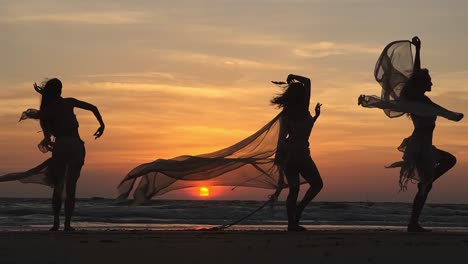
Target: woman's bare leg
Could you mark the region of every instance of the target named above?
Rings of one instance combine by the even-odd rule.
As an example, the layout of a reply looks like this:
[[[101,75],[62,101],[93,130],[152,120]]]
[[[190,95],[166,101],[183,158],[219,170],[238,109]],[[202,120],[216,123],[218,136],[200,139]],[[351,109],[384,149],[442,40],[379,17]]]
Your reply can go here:
[[[55,184],[53,191],[52,204],[54,219],[53,225],[50,230],[51,231],[56,231],[59,229],[60,225],[60,214],[62,202],[63,185],[64,184],[60,183]]]
[[[426,184],[422,183],[418,184],[418,192],[414,198],[412,212],[409,224],[408,225],[408,232],[423,232],[428,231],[420,226],[419,222],[419,218],[423,208],[426,202],[428,195],[432,188],[432,183],[444,174],[453,167],[456,163],[456,158],[451,154],[442,150],[438,150],[438,155],[440,155],[440,158],[437,164],[432,173],[434,173],[433,180],[431,184]]]
[[[307,205],[316,197],[323,187],[323,182],[317,167],[311,158],[309,157],[305,165],[303,169],[302,167],[301,173],[303,177],[310,185],[309,189],[308,189],[300,203],[298,204],[296,214],[296,220],[299,224],[302,214]]]
[[[434,181],[436,180],[448,171],[453,167],[455,166],[456,162],[456,157],[451,154],[447,152],[442,150],[438,150],[438,155],[440,155],[440,159],[434,170]]]
[[[297,210],[297,200],[299,192],[299,182],[295,183],[295,182],[292,183],[288,182],[289,186],[289,193],[287,197],[286,204],[287,213],[288,217],[288,231],[295,231],[297,228],[297,222],[296,218]],[[299,175],[297,175],[298,179]]]
[[[70,165],[68,171],[67,176],[66,189],[65,210],[65,214],[64,231],[71,231],[75,230],[71,226],[71,219],[73,215],[75,206],[76,194],[76,189],[77,181],[80,175],[81,165],[78,166],[74,165]]]
[[[49,168],[51,176],[54,181],[54,186],[52,200],[52,207],[54,216],[54,220],[53,225],[49,231],[57,231],[60,226],[60,214],[62,203],[62,196],[64,184],[63,180],[65,172],[65,166],[61,159],[59,159],[54,153]]]
[[[408,226],[408,231],[411,232],[425,232],[429,231],[429,230],[422,228],[419,223],[419,218],[426,201],[427,197],[429,193],[432,188],[432,184],[425,186],[422,184],[418,184],[418,191],[414,199],[413,204],[411,216]]]

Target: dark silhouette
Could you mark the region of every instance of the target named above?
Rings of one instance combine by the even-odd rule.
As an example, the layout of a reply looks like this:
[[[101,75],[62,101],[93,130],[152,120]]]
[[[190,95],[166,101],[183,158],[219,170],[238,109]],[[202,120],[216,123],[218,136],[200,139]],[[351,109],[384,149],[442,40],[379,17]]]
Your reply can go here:
[[[84,143],[80,138],[78,131],[78,122],[74,113],[74,108],[79,108],[92,111],[96,118],[100,122],[100,126],[94,134],[96,140],[103,134],[105,126],[101,116],[96,106],[73,98],[61,98],[62,84],[58,78],[54,78],[47,81],[41,86],[34,84],[35,90],[42,95],[40,110],[29,117],[39,119],[44,138],[39,145],[39,149],[44,152],[51,151],[52,155],[48,167],[48,173],[49,179],[53,184],[54,189],[53,193],[52,204],[54,215],[54,222],[51,231],[57,231],[60,225],[60,221],[59,217],[62,204],[62,195],[64,187],[66,192],[65,201],[65,214],[64,231],[71,231],[75,230],[71,226],[71,219],[75,205],[75,200],[76,186],[85,157],[85,150]]]
[[[275,158],[275,163],[283,167],[288,182],[289,192],[286,203],[288,219],[288,231],[302,231],[306,229],[299,225],[303,210],[315,197],[323,187],[323,182],[319,172],[313,160],[311,159],[308,140],[313,126],[318,117],[320,116],[321,104],[317,103],[315,110],[315,115],[313,118],[309,112],[310,90],[310,80],[305,77],[289,74],[286,83],[274,82],[276,84],[282,84],[286,85],[284,92],[271,100],[272,103],[283,109],[280,119],[280,132],[277,150]],[[301,202],[297,203],[300,186],[299,173],[310,184],[310,188],[308,189]]]
[[[436,180],[453,167],[456,163],[456,158],[451,154],[445,151],[435,148],[432,144],[433,131],[435,127],[436,115],[427,117],[409,112],[414,126],[414,130],[406,147],[403,158],[407,166],[402,167],[402,171],[412,169],[410,164],[415,164],[417,172],[420,178],[418,185],[418,191],[414,199],[411,217],[408,226],[408,232],[425,232],[430,230],[428,230],[420,226],[419,222],[419,218],[433,183]],[[410,101],[416,101],[431,105],[438,108],[443,108],[433,102],[424,94],[431,91],[432,83],[431,78],[427,69],[421,69],[420,56],[421,40],[417,37],[413,37],[412,42],[416,48],[416,53],[413,74],[402,90],[401,96]],[[453,121],[458,121],[463,118],[463,114],[458,114]],[[415,154],[418,150],[420,152]]]
[[[413,122],[414,128],[412,135],[404,140],[398,149],[403,152],[403,160],[388,166],[392,168],[400,167],[400,188],[404,191],[409,180],[418,180],[418,191],[414,199],[411,216],[407,228],[408,232],[425,232],[430,231],[420,226],[419,218],[426,201],[428,195],[432,188],[433,182],[453,167],[456,163],[456,158],[451,154],[432,145],[433,133],[437,116],[441,116],[453,121],[458,121],[463,118],[463,114],[450,111],[431,101],[424,93],[431,91],[432,83],[428,69],[421,69],[420,54],[421,42],[418,37],[414,37],[411,42],[405,41],[398,41],[388,44],[378,61],[376,69],[376,78],[381,84],[383,88],[382,98],[379,99],[375,96],[360,96],[358,103],[365,107],[375,107],[384,109],[389,117],[397,117],[406,112]],[[413,65],[412,74],[406,79],[401,70],[404,63]],[[415,46],[416,50],[414,65],[411,58],[411,44]],[[379,74],[379,69],[383,69],[384,74]],[[388,59],[390,53],[393,59]],[[397,71],[394,67],[401,67]]]

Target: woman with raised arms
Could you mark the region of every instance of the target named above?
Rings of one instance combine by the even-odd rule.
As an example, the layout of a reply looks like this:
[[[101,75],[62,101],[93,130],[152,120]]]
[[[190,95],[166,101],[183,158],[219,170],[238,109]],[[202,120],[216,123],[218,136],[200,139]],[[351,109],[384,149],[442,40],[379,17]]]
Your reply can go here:
[[[389,167],[400,167],[400,188],[405,191],[408,181],[414,180],[418,181],[418,191],[414,199],[411,216],[407,228],[408,232],[425,232],[430,231],[420,226],[419,217],[434,182],[454,166],[457,159],[451,154],[435,147],[432,142],[437,116],[441,116],[453,121],[459,121],[463,118],[463,114],[450,111],[433,102],[425,93],[431,91],[432,81],[428,69],[421,69],[420,56],[421,41],[417,36],[410,41],[396,41],[389,44],[384,50],[379,58],[375,70],[375,77],[383,88],[381,97],[361,95],[358,100],[358,104],[364,107],[383,109],[390,118],[401,116],[406,113],[410,117],[414,127],[413,133],[401,143],[398,149],[403,152],[403,161],[392,163]],[[415,59],[413,64],[411,45],[416,46]]]
[[[314,124],[320,115],[321,104],[317,103],[315,107],[315,115],[313,118],[309,111],[309,107],[311,84],[308,78],[296,75],[290,74],[287,79],[284,92],[272,99],[272,103],[283,109],[280,119],[280,131],[277,150],[275,158],[275,163],[279,164],[283,168],[288,183],[289,191],[286,202],[288,221],[288,231],[302,231],[306,229],[299,225],[302,213],[307,205],[313,200],[323,187],[323,182],[317,167],[311,157],[309,149],[309,138]],[[303,198],[301,202],[297,203],[298,196],[300,188],[300,174],[310,186]]]
[[[103,120],[97,107],[89,103],[72,98],[61,98],[62,84],[60,80],[55,77],[44,82],[41,86],[34,84],[35,90],[42,95],[41,102],[39,110],[33,109],[29,109],[22,114],[20,120],[29,119],[35,119],[39,120],[44,138],[37,147],[44,153],[52,151],[52,157],[33,169],[24,172],[7,174],[0,177],[0,182],[5,181],[18,180],[22,182],[28,182],[44,184],[53,187],[53,192],[52,205],[54,217],[53,225],[50,231],[58,231],[60,224],[60,212],[62,204],[62,193],[65,188],[65,214],[64,231],[73,231],[71,224],[71,220],[75,206],[76,185],[85,159],[85,150],[84,143],[81,139],[78,132],[78,122],[74,112],[74,108],[84,109],[92,112],[98,121],[100,126],[94,134],[96,139],[102,136],[105,126]]]

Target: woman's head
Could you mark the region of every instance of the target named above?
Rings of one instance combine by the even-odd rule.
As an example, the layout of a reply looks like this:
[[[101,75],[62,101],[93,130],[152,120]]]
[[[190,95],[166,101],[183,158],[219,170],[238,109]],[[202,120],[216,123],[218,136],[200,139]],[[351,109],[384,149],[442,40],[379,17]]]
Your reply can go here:
[[[62,84],[60,80],[56,78],[52,78],[43,83],[41,91],[42,96],[45,97],[53,99],[59,98],[61,96],[62,88]]]
[[[271,101],[272,104],[276,105],[280,108],[289,109],[294,109],[292,108],[298,109],[306,106],[305,99],[306,101],[306,92],[305,88],[303,84],[298,82],[293,82],[286,86],[283,93],[274,97]]]
[[[40,86],[35,86],[36,91],[38,91],[42,96],[40,108],[40,124],[43,130],[50,132],[50,128],[52,120],[52,115],[54,114],[54,110],[50,106],[60,98],[61,98],[62,84],[60,80],[56,78],[53,78],[46,81]]]
[[[56,78],[53,78],[43,82],[41,86],[36,86],[35,84],[35,88],[37,92],[41,93],[42,96],[40,109],[42,110],[46,107],[52,102],[61,97],[62,88],[62,84],[60,80]]]
[[[410,78],[402,90],[401,95],[403,97],[410,100],[416,100],[422,97],[426,91],[431,91],[432,84],[431,77],[427,69],[420,69],[422,70],[415,71]]]

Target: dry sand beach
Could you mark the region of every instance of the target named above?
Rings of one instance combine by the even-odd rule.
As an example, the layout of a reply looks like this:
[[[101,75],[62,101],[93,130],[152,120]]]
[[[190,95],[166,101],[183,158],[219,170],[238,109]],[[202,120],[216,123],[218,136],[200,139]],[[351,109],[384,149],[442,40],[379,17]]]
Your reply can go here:
[[[464,263],[468,250],[468,233],[439,231],[423,234],[410,234],[398,231],[310,231],[298,233],[291,233],[280,231],[103,231],[80,231],[73,233],[55,233],[39,231],[0,232],[0,264],[21,263],[186,263],[288,263],[301,261],[311,263]]]

